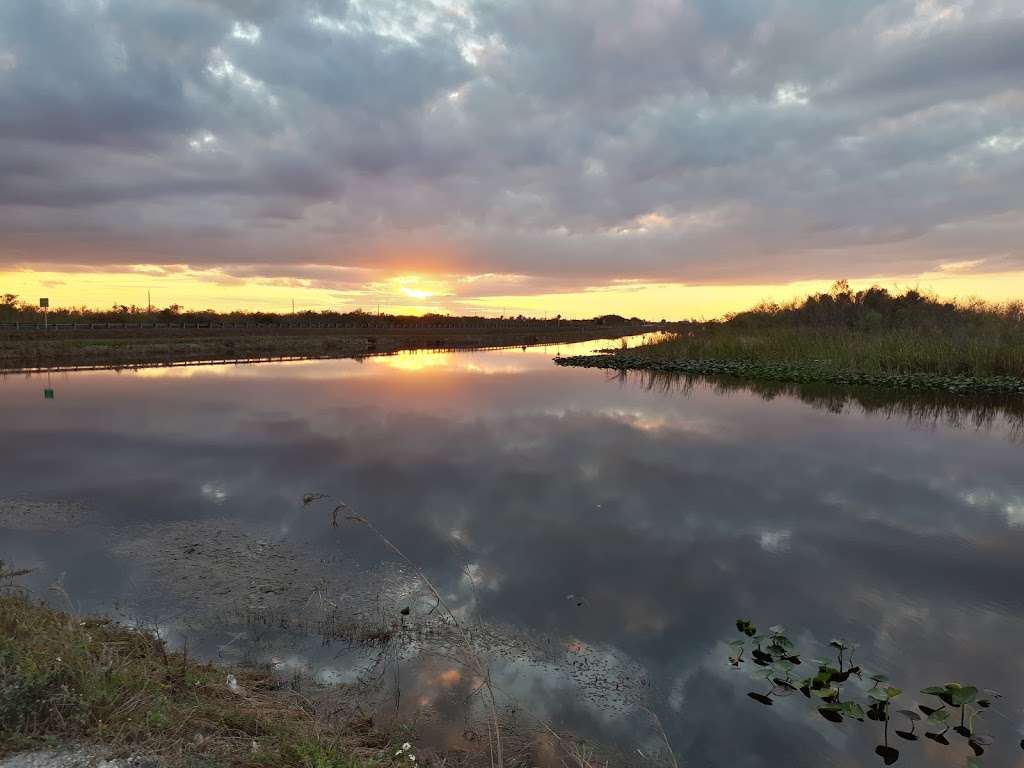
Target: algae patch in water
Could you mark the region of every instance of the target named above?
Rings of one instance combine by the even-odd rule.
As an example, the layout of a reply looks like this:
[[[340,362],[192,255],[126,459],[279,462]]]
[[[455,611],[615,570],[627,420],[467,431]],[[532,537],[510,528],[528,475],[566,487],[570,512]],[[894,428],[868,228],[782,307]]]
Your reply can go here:
[[[0,499],[0,529],[30,532],[54,532],[76,527],[82,524],[91,516],[89,512],[82,504],[71,501],[36,501],[20,499]]]

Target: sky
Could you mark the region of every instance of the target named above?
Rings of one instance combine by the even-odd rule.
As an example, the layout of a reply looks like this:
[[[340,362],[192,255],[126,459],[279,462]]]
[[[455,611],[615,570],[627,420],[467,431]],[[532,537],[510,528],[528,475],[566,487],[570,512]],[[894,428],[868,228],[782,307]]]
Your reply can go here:
[[[0,3],[0,291],[63,305],[155,304],[268,310],[321,309],[585,316],[610,312],[654,318],[713,317],[765,299],[785,300],[847,277],[853,286],[919,287],[944,295],[1006,300],[1024,295],[1024,5],[1018,0],[168,0],[32,0]]]

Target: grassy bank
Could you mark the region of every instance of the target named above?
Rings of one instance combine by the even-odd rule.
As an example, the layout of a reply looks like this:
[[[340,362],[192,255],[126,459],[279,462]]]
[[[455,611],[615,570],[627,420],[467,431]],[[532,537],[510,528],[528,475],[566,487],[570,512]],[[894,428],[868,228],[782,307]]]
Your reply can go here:
[[[1024,394],[1024,308],[1020,304],[1000,306],[943,302],[913,291],[895,296],[880,288],[853,293],[840,282],[830,294],[820,294],[789,305],[763,305],[720,322],[681,324],[673,336],[649,345],[608,355],[560,359],[559,364],[627,370],[648,370],[699,375],[717,375],[797,383],[820,382],[843,385],[882,386],[961,393],[974,392]]]
[[[352,357],[414,349],[467,349],[580,341],[639,333],[637,326],[574,325],[557,328],[453,328],[301,329],[273,328],[227,329],[130,329],[45,332],[0,332],[0,370],[81,365],[124,366],[210,360],[239,360],[274,357]]]
[[[344,733],[318,717],[302,699],[283,690],[270,678],[255,671],[197,664],[181,654],[168,653],[162,642],[149,635],[95,619],[83,620],[37,605],[18,595],[0,595],[0,756],[22,750],[70,744],[94,744],[120,755],[142,754],[162,757],[168,766],[294,766],[298,768],[355,768],[393,763],[387,742],[368,733],[361,737],[350,726]],[[234,693],[227,683],[228,671],[237,679]]]

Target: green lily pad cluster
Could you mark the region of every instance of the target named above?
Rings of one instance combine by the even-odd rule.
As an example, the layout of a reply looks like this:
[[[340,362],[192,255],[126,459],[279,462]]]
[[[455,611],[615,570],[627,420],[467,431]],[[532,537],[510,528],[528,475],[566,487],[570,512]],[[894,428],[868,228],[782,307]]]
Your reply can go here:
[[[897,388],[921,391],[941,391],[957,395],[987,394],[1008,395],[1024,395],[1024,379],[1012,376],[988,376],[942,375],[926,373],[870,373],[837,369],[821,363],[768,363],[738,360],[689,359],[667,360],[631,353],[618,353],[554,358],[557,365],[618,370],[640,370],[706,376],[724,376],[787,383],[826,383],[843,386],[863,386]]]
[[[776,699],[798,694],[813,702],[820,716],[833,723],[871,720],[883,724],[883,741],[874,750],[887,766],[898,761],[899,751],[889,744],[889,726],[893,702],[903,694],[903,690],[893,685],[885,674],[869,674],[853,660],[857,645],[844,639],[834,639],[828,644],[831,652],[828,657],[805,660],[780,625],[760,634],[755,624],[747,619],[738,619],[735,626],[744,638],[731,641],[729,664],[737,670],[749,661],[755,668],[753,678],[765,681],[766,690],[749,692],[748,696],[762,705],[773,706]],[[916,709],[905,709],[895,712],[909,723],[904,730],[896,729],[894,734],[906,741],[918,741],[917,724],[924,721],[924,737],[937,744],[950,747],[950,731],[965,740],[972,753],[967,758],[967,768],[982,768],[981,757],[992,742],[992,737],[977,732],[976,722],[1000,695],[993,690],[982,694],[977,687],[954,682],[922,689],[921,694],[938,698],[938,706],[919,704]],[[798,673],[797,666],[807,671]]]

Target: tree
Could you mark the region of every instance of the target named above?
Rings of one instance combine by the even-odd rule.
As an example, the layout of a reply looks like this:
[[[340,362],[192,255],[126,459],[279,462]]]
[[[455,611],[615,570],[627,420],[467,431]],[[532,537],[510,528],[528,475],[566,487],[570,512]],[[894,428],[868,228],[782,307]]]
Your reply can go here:
[[[836,281],[832,286],[830,292],[833,298],[837,298],[841,296],[850,296],[851,291],[848,280],[844,279]]]

